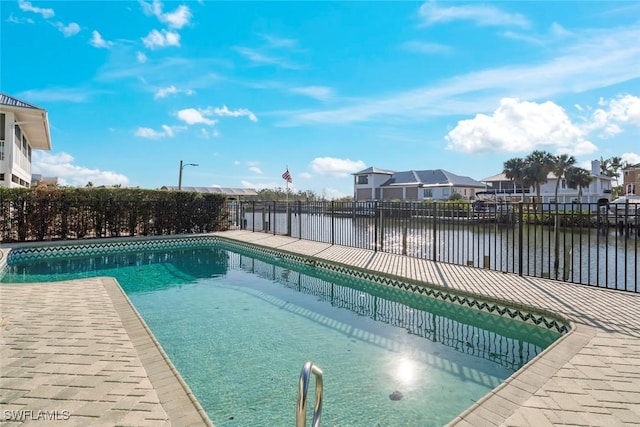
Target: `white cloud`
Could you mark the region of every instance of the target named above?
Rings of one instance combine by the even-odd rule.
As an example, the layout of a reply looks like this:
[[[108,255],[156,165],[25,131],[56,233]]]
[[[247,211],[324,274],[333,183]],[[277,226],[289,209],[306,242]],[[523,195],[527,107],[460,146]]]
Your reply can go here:
[[[175,86],[171,85],[171,86],[165,88],[161,88],[157,90],[154,96],[154,99],[164,98],[170,94],[177,94],[178,90]]]
[[[512,26],[526,28],[530,26],[529,21],[522,15],[517,13],[513,14],[505,12],[495,7],[487,5],[439,6],[436,1],[428,1],[419,8],[419,14],[425,25],[432,25],[438,23],[445,23],[460,20],[472,21],[481,26]]]
[[[252,166],[248,169],[252,172],[259,174],[263,174],[262,170],[258,167],[256,166]]]
[[[180,46],[180,35],[175,32],[164,30],[164,29],[160,31],[153,29],[147,36],[142,39],[144,45],[148,48],[153,50],[153,49],[171,46]]]
[[[57,177],[60,185],[85,186],[89,181],[96,185],[126,185],[130,182],[126,176],[112,171],[102,171],[98,169],[91,169],[73,164],[75,159],[69,154],[64,152],[55,154],[50,152],[34,151],[32,172],[46,176]]]
[[[577,126],[573,124],[562,108],[554,103],[549,101],[540,104],[533,102],[522,101],[512,98],[504,98],[492,115],[478,114],[472,119],[459,121],[456,127],[447,134],[446,139],[449,143],[446,148],[467,153],[487,153],[526,152],[538,149],[554,149],[558,152],[573,154],[584,154],[594,152],[597,148],[590,141],[586,140],[584,132]]]
[[[63,88],[58,88],[54,87],[45,89],[29,90],[21,92],[16,95],[24,99],[28,99],[33,102],[47,103],[50,102],[70,102],[81,103],[91,101],[93,97],[106,91],[84,86],[83,87]]]
[[[208,111],[218,116],[227,116],[232,117],[247,116],[251,121],[255,122],[259,121],[257,117],[254,113],[247,109],[242,108],[235,110],[229,110],[227,106],[224,104],[222,108],[217,107],[212,110],[209,107]]]
[[[63,33],[64,37],[68,37],[72,36],[76,34],[80,31],[80,27],[77,23],[73,22],[65,26],[62,22],[58,22],[54,25]]]
[[[94,30],[92,33],[92,40],[91,38],[90,43],[93,47],[100,48],[106,48],[110,47],[113,43],[111,41],[107,41],[103,39],[101,35],[98,31]]]
[[[208,125],[214,125],[217,121],[206,117],[209,116],[213,113],[209,109],[205,110],[199,109],[189,108],[178,111],[177,115],[179,119],[190,125],[202,123]]]
[[[157,139],[167,137],[173,137],[176,131],[180,129],[179,127],[173,127],[166,125],[161,125],[162,131],[157,131],[151,128],[143,127],[138,127],[134,134],[139,137],[144,138],[153,139]]]
[[[298,87],[291,89],[292,92],[306,96],[323,101],[325,101],[333,97],[334,93],[330,87],[322,86],[304,86],[302,87]]]
[[[201,135],[204,139],[208,139],[212,137],[216,137],[220,136],[220,134],[218,130],[216,129],[211,130],[211,131],[206,128],[201,128]]]
[[[54,10],[50,8],[41,8],[33,6],[30,2],[23,0],[19,0],[18,3],[20,9],[27,12],[31,12],[39,14],[44,18],[52,18],[55,14]]]
[[[336,177],[345,177],[352,173],[356,172],[365,168],[366,164],[362,160],[353,161],[349,159],[343,159],[328,157],[320,157],[314,159],[310,162],[310,166],[313,171],[321,175],[326,175]]]
[[[262,34],[261,37],[265,39],[268,43],[270,47],[275,48],[296,48],[298,45],[298,40],[294,39],[281,38],[273,35],[267,34]]]
[[[298,177],[304,179],[311,179],[312,177],[312,175],[306,172],[301,172],[303,173],[298,174]]]
[[[625,162],[627,162],[633,165],[635,164],[639,164],[640,162],[640,153],[624,153],[619,157]]]
[[[414,40],[412,41],[408,41],[399,46],[404,50],[409,52],[425,54],[447,54],[452,52],[453,48],[450,46],[438,43],[418,41]]]
[[[141,0],[141,4],[144,12],[148,15],[153,15],[157,17],[159,21],[167,24],[171,28],[179,29],[189,24],[192,14],[190,10],[187,6],[183,5],[178,6],[173,12],[162,13],[163,6],[162,2],[155,0],[151,3],[147,3]]]
[[[285,117],[284,125],[297,125],[311,123],[334,124],[378,120],[382,117],[397,117],[411,119],[438,116],[475,114],[479,111],[490,111],[503,97],[517,97],[521,99],[542,100],[563,94],[581,93],[618,84],[640,78],[640,29],[640,25],[612,29],[585,31],[547,60],[536,64],[511,65],[459,75],[410,90],[381,96],[361,99],[335,109],[308,111],[287,111],[282,113]]]
[[[10,16],[5,20],[8,22],[18,24],[34,24],[35,22],[33,19],[29,18],[16,17],[12,14],[10,14]]]
[[[184,93],[187,95],[191,95],[195,92],[189,89],[183,90],[185,89],[179,89],[172,85],[169,86],[165,88],[162,88],[158,89],[154,95],[154,99],[159,99],[167,97],[169,95],[174,95],[180,93]]]
[[[139,63],[145,63],[147,60],[147,56],[142,52],[138,51],[136,55],[136,58]]]
[[[583,127],[588,132],[599,130],[601,137],[605,138],[619,134],[623,131],[621,126],[628,124],[640,126],[640,98],[634,95],[626,94],[613,99],[607,100],[601,98],[599,101],[599,107],[594,110]]]
[[[167,23],[170,28],[179,29],[188,24],[192,16],[190,11],[188,7],[184,5],[181,5],[172,12],[162,14],[159,18],[161,22]]]
[[[235,46],[234,49],[244,57],[257,66],[266,65],[273,65],[287,69],[300,69],[300,66],[284,58],[274,56],[268,53],[265,53],[255,49],[239,46]]]

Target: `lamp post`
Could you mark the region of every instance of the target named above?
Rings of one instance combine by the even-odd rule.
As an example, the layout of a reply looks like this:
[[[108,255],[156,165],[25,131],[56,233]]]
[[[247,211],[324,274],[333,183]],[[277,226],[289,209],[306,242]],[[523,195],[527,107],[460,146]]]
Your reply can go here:
[[[183,169],[187,166],[200,166],[197,164],[191,163],[183,164],[183,162],[181,159],[180,161],[179,176],[178,191],[181,191],[182,185],[182,177]]]

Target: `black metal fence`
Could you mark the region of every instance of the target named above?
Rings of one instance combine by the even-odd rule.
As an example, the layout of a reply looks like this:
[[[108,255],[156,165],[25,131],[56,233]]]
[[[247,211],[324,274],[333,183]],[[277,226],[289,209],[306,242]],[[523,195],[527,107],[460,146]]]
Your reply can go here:
[[[482,268],[635,292],[640,292],[639,270],[640,264],[640,204],[610,205],[579,203],[516,203],[416,202],[234,202],[229,205],[230,219],[236,227],[252,231],[286,235],[302,239],[405,255],[437,261]]]

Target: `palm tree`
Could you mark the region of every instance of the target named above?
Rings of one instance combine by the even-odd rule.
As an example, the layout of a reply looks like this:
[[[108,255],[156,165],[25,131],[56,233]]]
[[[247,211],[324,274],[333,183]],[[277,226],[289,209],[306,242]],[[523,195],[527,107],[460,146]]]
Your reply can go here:
[[[558,202],[558,193],[560,185],[561,180],[565,177],[567,170],[575,165],[576,159],[572,156],[566,154],[562,154],[557,156],[553,156],[553,160],[551,166],[551,172],[556,176],[555,197],[556,205]]]
[[[524,160],[521,158],[513,158],[504,162],[503,167],[503,172],[507,178],[515,182],[515,184],[520,186],[521,191],[522,195],[522,199],[524,200],[524,186],[525,176],[524,172],[525,164]]]
[[[581,202],[582,196],[582,189],[588,187],[594,178],[588,170],[581,168],[572,166],[568,168],[565,174],[566,178],[567,186],[572,189],[578,189],[578,201]]]
[[[525,158],[525,166],[524,170],[525,174],[525,179],[533,184],[536,190],[536,199],[539,201],[541,197],[541,185],[548,181],[548,173],[552,171],[553,157],[549,152],[539,150],[535,150]]]

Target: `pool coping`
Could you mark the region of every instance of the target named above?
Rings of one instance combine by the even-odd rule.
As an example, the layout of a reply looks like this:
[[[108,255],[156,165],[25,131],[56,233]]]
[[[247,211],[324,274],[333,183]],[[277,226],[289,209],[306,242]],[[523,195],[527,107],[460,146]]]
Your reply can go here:
[[[116,279],[111,277],[99,277],[113,303],[114,307],[122,322],[124,328],[127,333],[150,380],[157,393],[158,397],[170,420],[173,425],[202,425],[213,427],[213,424],[197,399],[157,340]],[[172,375],[166,376],[168,370]]]

